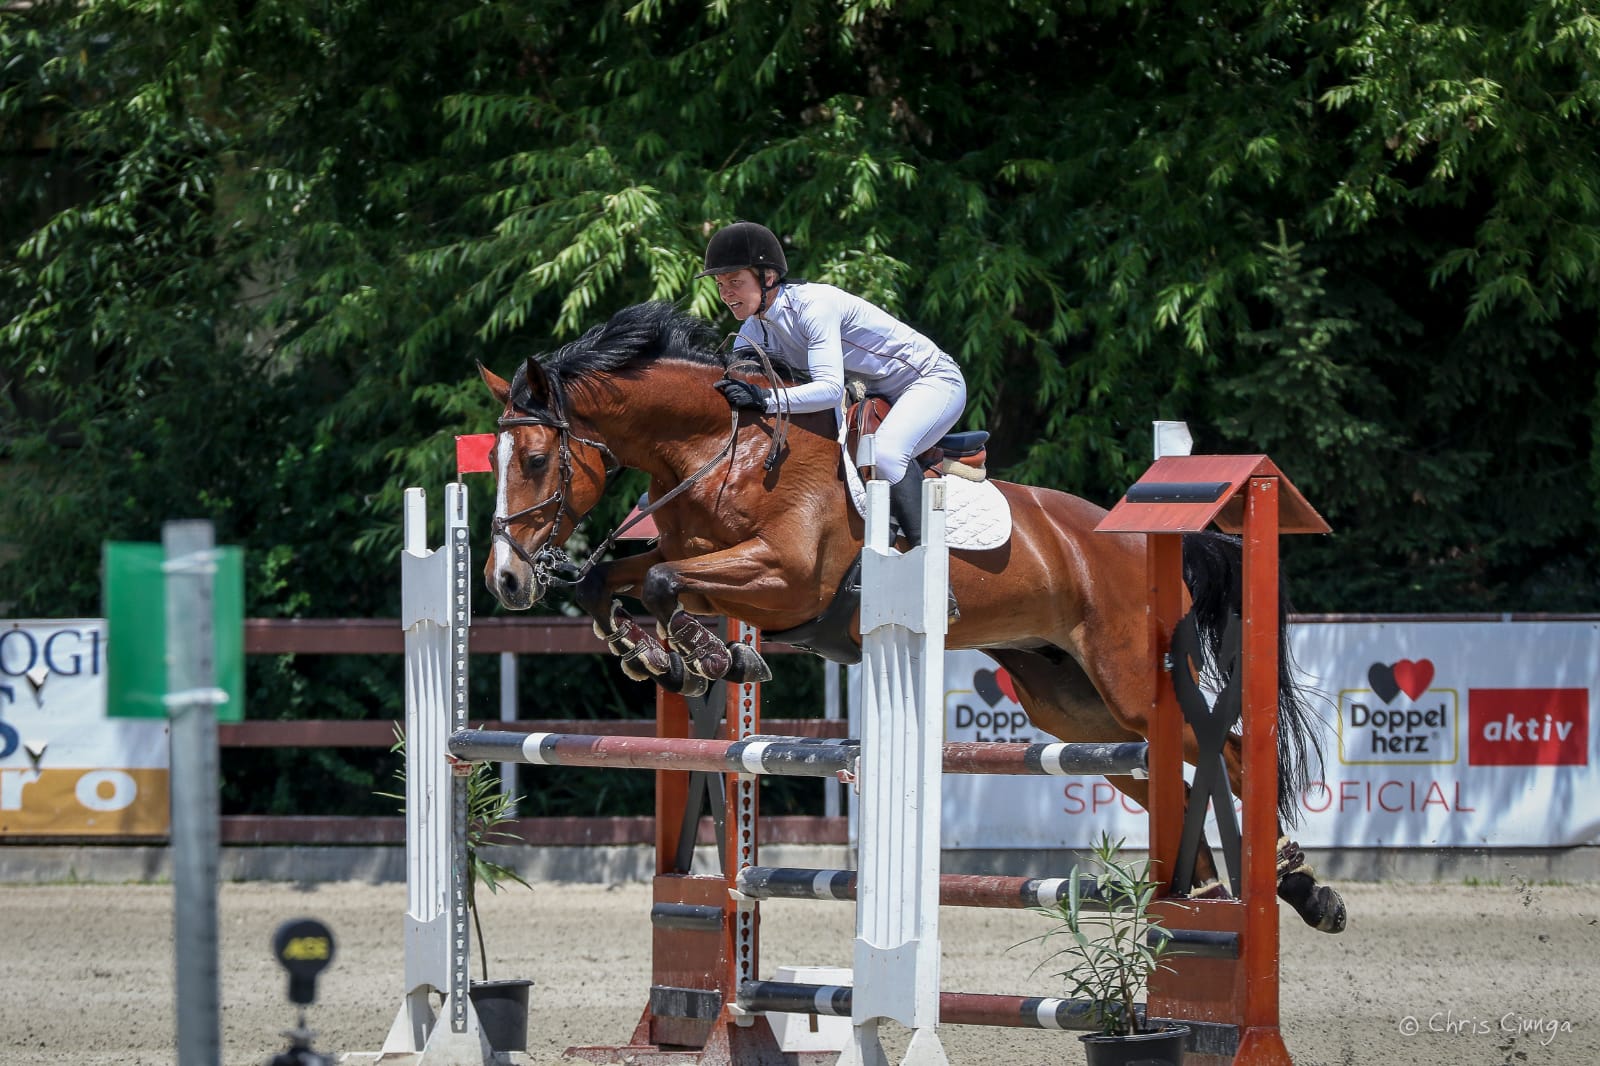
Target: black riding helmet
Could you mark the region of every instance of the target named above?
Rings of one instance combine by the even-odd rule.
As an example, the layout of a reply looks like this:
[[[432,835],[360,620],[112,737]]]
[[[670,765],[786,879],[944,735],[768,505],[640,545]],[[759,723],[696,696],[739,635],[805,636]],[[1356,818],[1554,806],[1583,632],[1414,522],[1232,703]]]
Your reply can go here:
[[[704,269],[695,275],[696,278],[726,273],[745,268],[755,269],[759,278],[761,268],[775,269],[780,280],[788,274],[786,258],[778,238],[766,227],[754,222],[740,221],[719,229],[710,239],[704,256]]]

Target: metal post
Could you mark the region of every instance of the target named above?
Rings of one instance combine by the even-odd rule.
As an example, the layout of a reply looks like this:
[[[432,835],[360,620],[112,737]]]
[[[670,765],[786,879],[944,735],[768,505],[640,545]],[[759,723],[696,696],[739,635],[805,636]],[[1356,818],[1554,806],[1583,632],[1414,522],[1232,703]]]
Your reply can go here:
[[[176,1019],[178,1066],[216,1066],[220,1061],[220,1011],[217,901],[219,856],[218,743],[215,707],[226,696],[217,690],[213,617],[213,582],[216,566],[213,526],[208,521],[174,521],[163,525],[168,713],[170,717],[170,792],[176,970]]]
[[[513,722],[517,719],[518,709],[517,680],[517,655],[512,652],[502,652],[499,657],[500,665],[499,681],[500,687],[500,721]],[[518,769],[515,764],[508,763],[501,766],[501,789],[507,795],[517,795]]]
[[[829,660],[822,660],[822,667],[824,674],[824,697],[825,719],[832,721],[841,719],[841,666]],[[841,784],[834,780],[824,780],[824,816],[830,818],[838,817],[840,813],[840,800]]]

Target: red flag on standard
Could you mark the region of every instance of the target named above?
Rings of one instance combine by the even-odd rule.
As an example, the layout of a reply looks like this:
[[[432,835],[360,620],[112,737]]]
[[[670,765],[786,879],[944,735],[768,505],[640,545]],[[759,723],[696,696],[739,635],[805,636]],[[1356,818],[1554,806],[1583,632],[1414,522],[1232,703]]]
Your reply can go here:
[[[494,445],[496,435],[492,433],[456,436],[456,457],[458,473],[487,472],[492,470],[489,454]]]

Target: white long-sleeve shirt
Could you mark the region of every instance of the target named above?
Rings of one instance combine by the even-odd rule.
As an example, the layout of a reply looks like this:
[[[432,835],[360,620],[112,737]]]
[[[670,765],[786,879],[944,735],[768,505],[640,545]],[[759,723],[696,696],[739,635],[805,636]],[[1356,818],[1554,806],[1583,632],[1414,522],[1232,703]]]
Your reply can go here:
[[[781,285],[764,314],[743,321],[734,348],[757,346],[810,373],[812,381],[779,391],[767,400],[767,413],[775,413],[781,407],[795,414],[837,409],[843,399],[846,376],[868,380],[869,391],[895,399],[913,383],[939,369],[960,374],[953,360],[928,338],[866,300],[831,285],[807,282]]]

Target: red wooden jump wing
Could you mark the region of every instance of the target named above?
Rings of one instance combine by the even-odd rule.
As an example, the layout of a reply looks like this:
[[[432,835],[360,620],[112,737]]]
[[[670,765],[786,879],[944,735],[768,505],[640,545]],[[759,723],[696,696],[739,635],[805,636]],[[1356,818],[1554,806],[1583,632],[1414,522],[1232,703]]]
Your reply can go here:
[[[1243,529],[1243,504],[1241,490],[1251,477],[1274,477],[1280,480],[1280,533],[1328,533],[1331,528],[1266,455],[1198,455],[1160,457],[1099,524],[1096,531],[1163,533],[1195,532],[1205,529],[1213,522],[1225,532],[1240,533]]]

